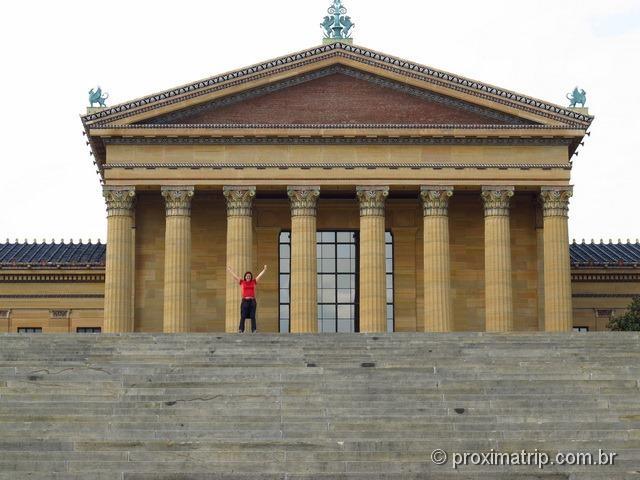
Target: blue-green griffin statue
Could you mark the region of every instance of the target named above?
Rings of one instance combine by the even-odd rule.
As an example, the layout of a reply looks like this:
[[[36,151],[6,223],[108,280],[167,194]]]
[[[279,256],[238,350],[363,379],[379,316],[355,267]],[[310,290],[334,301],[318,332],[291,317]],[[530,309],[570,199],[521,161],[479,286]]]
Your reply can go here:
[[[584,89],[580,90],[576,86],[571,94],[567,94],[567,99],[570,100],[570,108],[575,108],[579,103],[584,109],[586,102],[586,93]]]
[[[341,0],[333,0],[333,5],[328,10],[329,15],[324,17],[321,27],[322,27],[326,38],[331,39],[348,39],[355,24],[352,22],[350,17],[346,15],[347,9],[342,5]]]
[[[107,100],[109,96],[108,93],[103,94],[100,86],[98,86],[96,90],[92,89],[89,92],[89,99],[90,105],[92,108],[96,102],[100,107],[106,107],[105,101]]]

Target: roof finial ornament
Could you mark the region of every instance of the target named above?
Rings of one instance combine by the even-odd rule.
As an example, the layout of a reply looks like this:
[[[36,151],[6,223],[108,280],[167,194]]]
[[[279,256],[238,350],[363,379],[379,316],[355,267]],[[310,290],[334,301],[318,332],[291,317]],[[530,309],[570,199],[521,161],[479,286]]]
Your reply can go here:
[[[342,0],[332,0],[333,4],[328,10],[329,15],[324,17],[321,27],[323,28],[325,37],[323,43],[328,44],[338,42],[352,44],[351,32],[356,23],[352,22],[350,17],[346,15],[347,10],[342,4]]]
[[[99,85],[96,90],[92,89],[89,92],[89,96],[90,108],[93,108],[95,103],[97,103],[99,107],[104,108],[106,107],[105,101],[109,98],[108,92],[103,94],[102,90]]]
[[[583,109],[586,105],[586,92],[584,89],[580,89],[576,86],[572,93],[567,94],[567,98],[570,102],[569,108],[576,108],[579,103]]]

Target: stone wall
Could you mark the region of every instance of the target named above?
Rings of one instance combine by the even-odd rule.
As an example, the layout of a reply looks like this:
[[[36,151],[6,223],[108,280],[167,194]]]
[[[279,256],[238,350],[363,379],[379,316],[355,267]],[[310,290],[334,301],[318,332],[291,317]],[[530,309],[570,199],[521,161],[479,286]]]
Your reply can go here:
[[[224,305],[226,245],[226,223],[224,199],[217,193],[196,192],[192,208],[193,255],[192,274],[192,310],[194,331],[224,331]],[[461,331],[482,331],[484,327],[484,225],[482,205],[478,193],[460,193],[453,196],[450,209],[452,274],[452,292],[454,308],[455,329]],[[422,218],[419,200],[393,199],[387,202],[386,222],[394,237],[395,285],[395,331],[423,331]],[[138,196],[136,234],[136,331],[161,331],[162,325],[164,211],[158,194],[144,193]],[[535,207],[533,194],[518,193],[512,202],[511,233],[514,272],[515,328],[520,331],[537,331],[537,262],[535,226]],[[290,208],[287,200],[256,199],[254,203],[254,272],[266,264],[270,267],[258,290],[260,331],[278,331],[278,239],[281,231],[290,229]],[[318,230],[359,230],[359,215],[357,199],[329,199],[321,197],[318,203]]]
[[[101,327],[103,320],[104,288],[104,270],[77,270],[64,272],[47,270],[40,271],[41,276],[37,271],[11,270],[1,269],[0,274],[0,333],[8,333],[17,332],[19,328],[42,328],[44,332],[57,333],[73,333],[80,327]],[[77,280],[64,280],[68,276],[74,276]],[[44,275],[51,281],[40,281]],[[28,281],[24,279],[25,274],[30,277]],[[58,276],[58,280],[51,279]]]

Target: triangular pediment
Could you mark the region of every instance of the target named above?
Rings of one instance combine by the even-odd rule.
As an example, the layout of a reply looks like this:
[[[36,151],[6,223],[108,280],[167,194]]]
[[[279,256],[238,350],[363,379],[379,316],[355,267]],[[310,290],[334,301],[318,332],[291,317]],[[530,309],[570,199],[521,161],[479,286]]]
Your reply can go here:
[[[206,79],[94,112],[82,117],[86,129],[114,126],[136,126],[172,124],[291,124],[346,124],[471,125],[532,125],[576,128],[585,131],[594,118],[582,113],[510,91],[357,46],[335,43],[314,48]]]
[[[335,65],[210,101],[202,104],[181,109],[143,121],[138,124],[169,125],[395,125],[529,125],[535,122],[456,98],[406,84],[356,69]]]

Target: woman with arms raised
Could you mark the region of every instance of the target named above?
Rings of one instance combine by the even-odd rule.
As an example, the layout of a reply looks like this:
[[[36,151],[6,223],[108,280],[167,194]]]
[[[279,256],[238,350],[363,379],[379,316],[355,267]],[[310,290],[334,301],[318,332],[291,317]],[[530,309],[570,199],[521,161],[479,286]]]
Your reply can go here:
[[[258,283],[267,270],[267,265],[265,265],[262,271],[254,279],[252,272],[249,271],[245,273],[243,278],[240,278],[229,265],[226,269],[239,284],[242,292],[241,313],[241,317],[239,327],[239,333],[244,333],[245,320],[249,318],[251,319],[252,333],[256,333],[257,329],[256,318],[256,313],[257,305],[255,293],[257,283]]]

